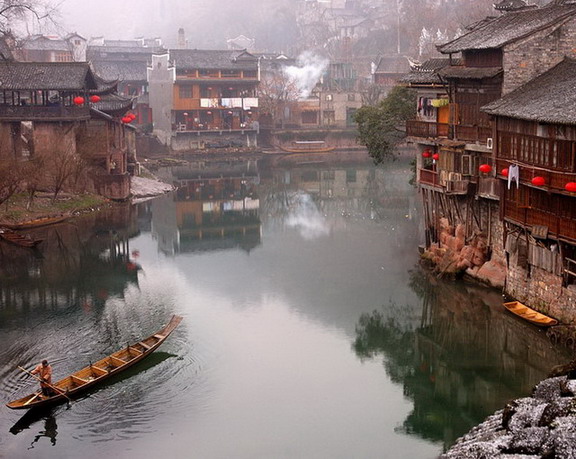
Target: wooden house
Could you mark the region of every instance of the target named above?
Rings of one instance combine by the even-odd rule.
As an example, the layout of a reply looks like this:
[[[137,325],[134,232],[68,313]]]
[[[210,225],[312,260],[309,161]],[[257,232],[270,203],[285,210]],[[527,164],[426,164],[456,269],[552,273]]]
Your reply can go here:
[[[113,199],[126,199],[130,192],[130,181],[127,171],[127,157],[126,128],[118,118],[130,108],[132,101],[113,95],[114,86],[106,85],[93,74],[88,63],[40,63],[5,61],[0,63],[0,161],[24,161],[38,157],[43,159],[47,169],[68,166],[71,161],[81,157],[86,161],[81,178],[78,174],[74,183],[69,183],[68,187],[96,192]]]
[[[201,148],[207,143],[239,143],[250,146],[255,144],[258,129],[259,107],[257,89],[260,79],[259,58],[245,51],[223,50],[173,49],[166,54],[153,56],[152,64],[148,68],[148,79],[150,87],[150,103],[154,120],[154,132],[166,143],[170,143],[174,150]],[[218,139],[209,139],[217,135]]]
[[[494,118],[493,129],[496,173],[503,186],[500,213],[506,224],[507,250],[514,255],[517,263],[546,271],[562,280],[565,284],[576,284],[576,89],[576,59],[567,58],[547,72],[483,108],[484,113]],[[524,249],[526,257],[518,263],[519,241]],[[517,287],[512,277],[510,281],[513,289]]]

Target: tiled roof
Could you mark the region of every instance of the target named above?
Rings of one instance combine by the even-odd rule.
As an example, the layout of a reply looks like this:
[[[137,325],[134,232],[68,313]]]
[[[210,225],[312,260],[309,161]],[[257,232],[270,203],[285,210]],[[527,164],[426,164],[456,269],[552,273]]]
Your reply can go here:
[[[46,63],[30,62],[0,61],[0,90],[35,90],[39,89],[50,90],[73,90],[96,89],[96,84],[88,63],[80,62],[54,62]]]
[[[403,83],[414,84],[441,84],[441,79],[438,74],[438,71],[450,65],[450,58],[432,58],[419,65],[413,67],[411,71],[399,81]],[[456,65],[460,63],[460,60],[453,59],[452,62]]]
[[[565,60],[546,72],[501,98],[481,108],[483,112],[493,115],[558,124],[576,124],[576,60],[565,57]]]
[[[91,106],[96,109],[109,114],[113,112],[130,110],[133,106],[134,98],[127,98],[120,96],[117,94],[107,94],[101,96],[101,100],[96,103],[92,103]]]
[[[258,59],[254,56],[244,51],[232,50],[210,50],[188,49],[172,49],[170,52],[170,58],[174,63],[177,70],[186,69],[228,69],[251,70],[257,70],[258,66]]]
[[[536,8],[536,5],[529,5],[523,0],[503,0],[498,3],[494,4],[494,9],[502,11],[512,11],[520,9],[529,8]]]
[[[122,61],[93,61],[92,66],[96,74],[105,80],[136,81],[147,81],[147,63],[144,61],[139,62],[129,61],[130,62]]]
[[[390,57],[384,56],[379,59],[378,64],[376,69],[376,73],[406,73],[410,71],[410,65],[408,59],[402,56],[394,56]]]
[[[164,48],[158,47],[149,47],[135,46],[131,47],[125,46],[98,46],[90,45],[87,49],[87,53],[98,54],[106,53],[107,54],[111,54],[115,53],[120,54],[143,54],[150,55],[163,49]]]
[[[448,66],[438,71],[439,75],[444,78],[461,79],[481,79],[494,77],[503,72],[502,67],[476,67],[454,66]]]
[[[576,15],[576,4],[562,5],[552,4],[542,8],[532,9],[510,12],[479,25],[467,33],[437,48],[443,53],[454,53],[466,50],[500,48],[509,43],[522,38],[544,28],[558,24],[567,19]]]

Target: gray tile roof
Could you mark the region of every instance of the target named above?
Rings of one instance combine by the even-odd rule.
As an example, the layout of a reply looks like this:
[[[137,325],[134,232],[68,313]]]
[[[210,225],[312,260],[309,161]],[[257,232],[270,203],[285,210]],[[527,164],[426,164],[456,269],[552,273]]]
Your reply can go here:
[[[459,79],[481,79],[494,77],[503,72],[502,67],[476,67],[454,66],[448,66],[438,71],[439,75],[444,78]]]
[[[173,49],[169,51],[170,53],[170,58],[174,63],[177,70],[188,69],[225,69],[254,70],[258,70],[258,59],[254,56],[243,51],[233,50],[210,50],[188,49]]]
[[[466,50],[500,48],[507,44],[547,27],[558,24],[567,19],[576,16],[576,4],[562,5],[551,4],[545,7],[511,12],[480,24],[469,32],[437,48],[443,53],[454,53]]]
[[[95,89],[96,85],[93,75],[88,63],[82,62],[52,62],[48,63],[28,62],[0,61],[0,90],[74,90]]]
[[[47,37],[41,36],[25,40],[22,45],[22,48],[28,50],[43,50],[66,51],[71,51],[72,47],[69,42],[61,39],[51,39]]]
[[[92,61],[92,67],[97,75],[104,79],[109,81],[113,80],[126,81],[147,81],[147,63],[144,61],[128,61],[130,62],[122,61],[98,61]]]
[[[576,59],[567,58],[548,71],[499,99],[483,107],[482,111],[493,115],[558,124],[576,124]]]
[[[420,65],[414,66],[408,74],[401,78],[400,83],[416,84],[441,84],[441,79],[438,74],[438,71],[450,65],[450,58],[431,58]],[[452,62],[457,65],[461,62],[459,60],[453,58]]]

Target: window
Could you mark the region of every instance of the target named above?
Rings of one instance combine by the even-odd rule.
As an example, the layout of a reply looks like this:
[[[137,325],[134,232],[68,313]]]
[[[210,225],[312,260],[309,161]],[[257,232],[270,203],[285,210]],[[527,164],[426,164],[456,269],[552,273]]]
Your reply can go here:
[[[323,111],[323,120],[325,125],[330,125],[335,124],[335,111],[333,110],[327,110]]]
[[[353,93],[348,93],[348,101],[355,101],[355,94]]]
[[[333,99],[333,98],[332,94],[326,94],[325,99],[327,101],[332,101]]]
[[[192,98],[192,87],[190,86],[179,86],[179,98],[182,99],[188,99]]]

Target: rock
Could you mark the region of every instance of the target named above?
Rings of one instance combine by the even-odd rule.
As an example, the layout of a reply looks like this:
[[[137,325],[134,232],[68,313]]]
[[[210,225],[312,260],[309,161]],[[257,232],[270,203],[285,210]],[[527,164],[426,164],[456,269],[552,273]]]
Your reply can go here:
[[[505,283],[506,273],[505,267],[491,260],[479,267],[479,268],[476,274],[477,278],[491,286],[498,288],[503,288]]]

